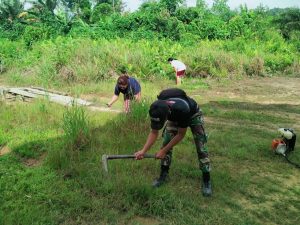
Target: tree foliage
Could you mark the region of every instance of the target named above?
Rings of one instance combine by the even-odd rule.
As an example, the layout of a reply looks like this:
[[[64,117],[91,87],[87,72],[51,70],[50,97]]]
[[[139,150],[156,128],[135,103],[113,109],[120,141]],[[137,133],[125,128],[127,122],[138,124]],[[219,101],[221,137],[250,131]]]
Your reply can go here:
[[[19,1],[21,0],[2,0],[0,6],[0,21],[1,23],[10,22],[12,23],[13,21],[17,20],[21,17],[20,15],[23,11],[24,13],[24,5]]]
[[[278,25],[284,38],[289,39],[290,39],[292,32],[296,31],[300,32],[300,9],[298,8],[292,8],[283,12],[273,20]]]
[[[172,16],[173,14],[174,16],[176,9],[180,6],[178,5],[184,2],[184,0],[183,0],[161,0],[160,2],[162,6],[166,8]]]
[[[35,8],[40,11],[45,11],[45,10],[50,12],[50,13],[54,14],[54,11],[57,6],[59,1],[57,0],[37,0],[35,1],[29,1],[33,6],[33,8]]]
[[[212,8],[212,12],[220,17],[222,20],[227,21],[231,18],[233,13],[230,9],[228,5],[228,0],[214,0]]]
[[[235,10],[231,10],[228,5],[228,0],[214,0],[211,8],[208,7],[205,0],[196,0],[196,7],[187,7],[184,0],[145,0],[138,10],[134,12],[128,12],[124,11],[124,4],[122,0],[31,0],[32,7],[24,11],[24,4],[19,0],[2,0],[0,3],[0,37],[7,37],[11,39],[21,38],[25,38],[27,44],[41,39],[50,38],[60,35],[81,36],[88,36],[95,39],[100,38],[105,38],[126,37],[135,39],[144,38],[165,38],[178,41],[188,39],[198,40],[205,39],[213,40],[216,39],[232,39],[242,37],[242,38],[267,40],[271,39],[270,32],[275,32],[278,28],[285,39],[297,39],[300,32],[300,13],[298,8],[286,9],[270,9],[260,6],[253,10],[249,10],[245,5]]]

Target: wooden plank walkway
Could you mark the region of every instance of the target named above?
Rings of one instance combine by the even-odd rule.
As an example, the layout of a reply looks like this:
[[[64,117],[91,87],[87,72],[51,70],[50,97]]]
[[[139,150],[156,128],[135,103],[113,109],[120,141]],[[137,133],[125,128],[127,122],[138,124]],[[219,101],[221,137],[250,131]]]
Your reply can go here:
[[[71,106],[75,104],[78,105],[85,106],[92,111],[121,113],[120,112],[122,111],[118,110],[114,110],[106,107],[94,105],[92,102],[87,101],[83,99],[71,97],[64,93],[56,91],[51,90],[47,90],[43,88],[39,88],[31,87],[29,88],[25,87],[11,88],[4,87],[0,87],[0,95],[5,99],[11,99],[11,95],[16,96],[20,96],[23,98],[44,98],[49,100],[49,101],[57,103],[66,106]],[[6,96],[10,94],[10,97]]]

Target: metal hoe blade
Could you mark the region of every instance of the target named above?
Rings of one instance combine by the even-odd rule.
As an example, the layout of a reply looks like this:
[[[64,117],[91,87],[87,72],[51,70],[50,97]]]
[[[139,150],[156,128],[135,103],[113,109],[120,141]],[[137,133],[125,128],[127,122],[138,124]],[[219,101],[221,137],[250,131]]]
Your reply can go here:
[[[102,165],[105,172],[108,172],[108,160],[119,159],[135,159],[135,155],[108,155],[104,154],[103,156],[102,154]],[[146,155],[145,153],[144,158],[156,158],[155,155],[147,154]]]
[[[108,155],[103,155],[102,158],[102,162],[103,168],[105,172],[108,172],[107,156]]]

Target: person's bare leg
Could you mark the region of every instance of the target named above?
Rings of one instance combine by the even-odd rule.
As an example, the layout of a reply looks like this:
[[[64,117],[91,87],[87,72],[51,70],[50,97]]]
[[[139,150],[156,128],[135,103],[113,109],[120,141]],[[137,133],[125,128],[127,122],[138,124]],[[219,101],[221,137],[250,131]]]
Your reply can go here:
[[[130,100],[129,99],[125,99],[124,102],[124,111],[125,113],[129,113],[130,111]]]
[[[176,85],[181,85],[181,77],[177,76],[176,77]]]

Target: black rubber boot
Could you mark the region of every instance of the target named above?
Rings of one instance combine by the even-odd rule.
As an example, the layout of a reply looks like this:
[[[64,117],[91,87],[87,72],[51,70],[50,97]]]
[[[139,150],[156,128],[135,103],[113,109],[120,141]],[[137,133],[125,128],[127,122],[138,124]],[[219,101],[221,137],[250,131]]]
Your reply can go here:
[[[168,173],[169,167],[165,166],[161,166],[161,172],[159,178],[155,179],[153,182],[152,186],[155,187],[159,187],[166,182],[168,175]]]
[[[210,174],[209,172],[207,173],[203,173],[203,177],[202,192],[203,196],[208,197],[210,197],[212,194],[212,187],[210,178]]]

